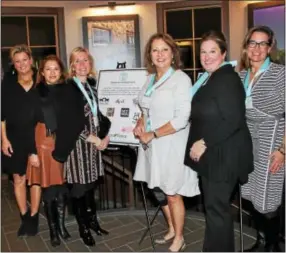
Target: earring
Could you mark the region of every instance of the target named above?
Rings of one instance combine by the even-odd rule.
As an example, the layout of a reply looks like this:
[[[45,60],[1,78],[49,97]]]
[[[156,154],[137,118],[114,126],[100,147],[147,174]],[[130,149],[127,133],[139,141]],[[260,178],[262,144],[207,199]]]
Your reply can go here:
[[[152,61],[151,65],[154,66],[154,63]]]

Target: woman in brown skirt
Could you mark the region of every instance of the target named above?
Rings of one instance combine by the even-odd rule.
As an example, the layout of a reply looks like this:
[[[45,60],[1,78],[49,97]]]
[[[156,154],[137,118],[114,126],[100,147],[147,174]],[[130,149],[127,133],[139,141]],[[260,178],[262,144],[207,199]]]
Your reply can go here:
[[[65,224],[65,211],[68,191],[65,182],[63,174],[63,163],[67,158],[74,143],[69,144],[70,148],[62,154],[63,148],[71,140],[76,139],[78,133],[70,136],[70,130],[64,130],[69,128],[68,111],[72,111],[76,114],[76,110],[73,110],[73,104],[72,97],[67,92],[67,84],[65,83],[64,68],[62,63],[58,57],[54,55],[49,55],[41,63],[39,68],[37,80],[37,88],[39,108],[37,115],[38,121],[35,132],[35,139],[38,155],[40,162],[40,168],[34,167],[28,164],[27,174],[28,184],[32,185],[36,184],[41,186],[43,190],[43,195],[44,207],[50,231],[50,238],[51,244],[53,247],[60,245],[60,236],[63,240],[67,240],[71,237],[66,229]]]

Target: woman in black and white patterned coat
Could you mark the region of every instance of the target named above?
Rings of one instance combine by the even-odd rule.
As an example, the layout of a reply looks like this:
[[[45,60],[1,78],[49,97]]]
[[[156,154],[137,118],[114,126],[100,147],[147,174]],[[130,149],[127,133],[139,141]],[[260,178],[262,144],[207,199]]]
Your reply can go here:
[[[246,114],[248,126],[252,135],[255,170],[250,174],[248,183],[242,186],[242,197],[252,202],[253,206],[253,216],[257,231],[257,242],[252,248],[245,251],[256,251],[262,246],[264,246],[264,251],[280,251],[278,244],[279,236],[279,208],[281,204],[285,169],[284,164],[285,155],[284,142],[283,138],[285,134],[285,66],[271,62],[269,55],[275,43],[273,31],[269,27],[263,26],[258,26],[249,30],[244,40],[240,75],[246,91]],[[265,246],[261,242],[261,236],[259,230],[265,234]]]
[[[71,188],[71,192],[73,207],[79,229],[80,236],[85,244],[89,246],[95,245],[95,241],[91,234],[90,229],[94,230],[99,235],[109,233],[100,227],[97,219],[94,195],[95,184],[99,177],[103,176],[103,172],[99,156],[98,151],[106,148],[109,142],[109,137],[107,136],[102,140],[97,137],[97,126],[99,112],[97,105],[97,96],[95,88],[95,82],[93,68],[93,58],[85,48],[77,47],[71,52],[70,59],[70,79],[67,80],[68,84],[75,87],[75,92],[78,93],[79,98],[76,102],[80,104],[84,115],[84,129],[81,133],[72,152],[64,166],[65,170],[65,174],[67,182]]]

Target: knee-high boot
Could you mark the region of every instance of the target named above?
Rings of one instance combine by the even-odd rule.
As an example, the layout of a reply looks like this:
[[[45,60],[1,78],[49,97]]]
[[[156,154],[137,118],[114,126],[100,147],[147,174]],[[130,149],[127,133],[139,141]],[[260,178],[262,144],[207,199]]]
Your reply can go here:
[[[89,224],[89,228],[93,230],[96,234],[101,236],[102,235],[104,234],[108,236],[109,232],[100,227],[100,225],[98,221],[96,209],[96,204],[94,196],[94,190],[92,189],[87,192],[86,197],[87,208]]]
[[[95,241],[91,233],[88,225],[87,216],[87,209],[85,201],[85,196],[78,198],[73,198],[72,201],[74,212],[79,228],[79,232],[80,236],[85,244],[88,246],[93,246],[95,245]]]
[[[244,252],[256,252],[262,250],[265,245],[265,233],[264,235],[265,227],[265,218],[262,214],[255,210],[252,211],[252,216],[254,221],[255,229],[256,227],[257,236],[256,241],[254,245],[248,249],[245,249]]]
[[[58,232],[61,238],[66,241],[67,239],[68,241],[71,237],[71,236],[67,230],[65,224],[65,214],[67,203],[67,198],[66,194],[59,194],[57,198],[57,224]]]
[[[57,211],[56,206],[57,204],[55,200],[50,200],[52,201],[44,201],[44,209],[46,216],[50,232],[50,241],[52,246],[55,247],[60,245],[61,243],[58,232],[57,227]]]

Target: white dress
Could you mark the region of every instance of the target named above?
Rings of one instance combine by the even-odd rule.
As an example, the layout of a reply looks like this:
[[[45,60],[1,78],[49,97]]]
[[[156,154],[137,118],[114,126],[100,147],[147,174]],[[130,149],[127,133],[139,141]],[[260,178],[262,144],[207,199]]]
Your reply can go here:
[[[166,195],[173,195],[178,194],[189,197],[195,196],[200,194],[197,173],[190,168],[184,165],[184,159],[186,146],[189,130],[189,125],[188,121],[190,116],[191,104],[190,89],[192,84],[190,79],[182,70],[177,70],[175,73],[153,92],[150,98],[146,100],[145,93],[149,83],[149,78],[140,93],[138,98],[139,104],[142,109],[146,123],[147,111],[149,111],[149,115],[151,122],[151,129],[154,130],[169,122],[171,123],[176,132],[173,134],[154,139],[148,144],[148,149],[144,150],[140,144],[138,158],[134,178],[135,181],[140,181],[147,182],[148,188],[152,189],[158,186]]]

